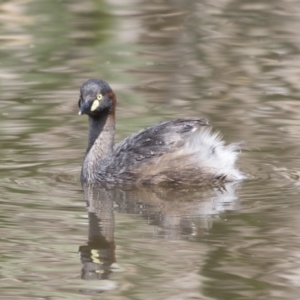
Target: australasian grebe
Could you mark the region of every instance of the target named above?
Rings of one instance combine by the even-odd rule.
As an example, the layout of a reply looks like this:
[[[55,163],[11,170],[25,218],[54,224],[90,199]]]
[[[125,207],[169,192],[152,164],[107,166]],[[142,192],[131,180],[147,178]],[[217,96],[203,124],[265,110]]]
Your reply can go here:
[[[134,182],[139,183],[159,183],[168,182],[189,184],[206,185],[222,182],[242,180],[245,176],[234,166],[240,148],[240,144],[225,145],[218,133],[212,133],[208,126],[207,119],[181,119],[163,122],[144,129],[130,136],[118,144],[114,145],[116,97],[109,85],[104,80],[89,79],[80,87],[79,114],[87,114],[89,118],[89,139],[81,173],[81,181],[88,182],[124,183]]]

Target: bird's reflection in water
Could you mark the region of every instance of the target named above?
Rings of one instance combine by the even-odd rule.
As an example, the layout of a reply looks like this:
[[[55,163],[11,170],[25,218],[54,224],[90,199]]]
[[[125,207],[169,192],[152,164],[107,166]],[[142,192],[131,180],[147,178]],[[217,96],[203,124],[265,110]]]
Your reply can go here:
[[[115,253],[114,230],[115,226],[114,211],[135,215],[146,219],[145,226],[153,226],[153,235],[156,237],[162,237],[172,239],[178,239],[182,238],[193,239],[201,238],[204,232],[207,233],[215,217],[225,210],[235,210],[239,208],[236,193],[237,184],[228,184],[224,186],[216,188],[203,189],[195,188],[150,186],[136,187],[113,187],[96,184],[83,184],[85,198],[87,202],[87,206],[89,221],[89,231],[87,244],[79,248],[81,259],[83,265],[81,278],[89,280],[92,279],[108,279],[111,272],[111,265],[116,262]]]
[[[110,267],[115,261],[114,225],[115,227],[114,214],[114,198],[112,190],[97,185],[93,185],[83,185],[84,192],[87,203],[87,207],[89,223],[88,240],[88,245],[80,246],[79,250],[81,258],[81,261],[83,265],[81,278],[86,280],[95,279],[107,279],[111,272]]]

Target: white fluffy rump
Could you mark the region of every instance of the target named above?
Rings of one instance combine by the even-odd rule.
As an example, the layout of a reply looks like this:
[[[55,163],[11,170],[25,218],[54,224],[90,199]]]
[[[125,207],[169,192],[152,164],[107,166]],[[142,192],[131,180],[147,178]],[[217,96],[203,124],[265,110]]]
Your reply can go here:
[[[246,177],[235,167],[235,163],[238,155],[241,148],[241,143],[237,143],[226,145],[218,132],[212,132],[210,128],[205,127],[195,130],[195,131],[187,142],[185,146],[187,151],[191,152],[195,165],[197,165],[204,171],[211,174],[215,174],[216,178],[218,176],[226,175],[226,181],[232,181],[241,180]]]

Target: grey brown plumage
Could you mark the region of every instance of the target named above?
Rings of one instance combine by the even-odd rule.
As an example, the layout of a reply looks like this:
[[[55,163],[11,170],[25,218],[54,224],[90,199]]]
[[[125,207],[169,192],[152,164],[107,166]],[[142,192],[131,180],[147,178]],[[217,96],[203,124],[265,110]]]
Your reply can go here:
[[[143,183],[159,183],[166,182],[204,185],[227,181],[241,180],[245,177],[235,168],[235,163],[240,144],[233,144],[226,146],[217,133],[212,133],[206,119],[180,119],[160,123],[142,130],[130,136],[118,144],[114,145],[116,97],[107,83],[102,80],[90,79],[82,85],[81,90],[79,104],[81,114],[88,114],[90,122],[89,137],[89,144],[83,164],[81,176],[82,181],[91,182],[126,183],[132,182]]]

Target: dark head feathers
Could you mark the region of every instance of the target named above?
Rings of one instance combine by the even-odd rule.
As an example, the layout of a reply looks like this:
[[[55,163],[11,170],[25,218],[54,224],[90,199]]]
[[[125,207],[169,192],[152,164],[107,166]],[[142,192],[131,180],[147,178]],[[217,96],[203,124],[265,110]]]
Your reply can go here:
[[[80,89],[80,91],[82,95],[90,93],[92,91],[96,93],[100,92],[104,95],[112,90],[108,83],[102,80],[98,79],[88,79],[87,81],[83,83]]]

